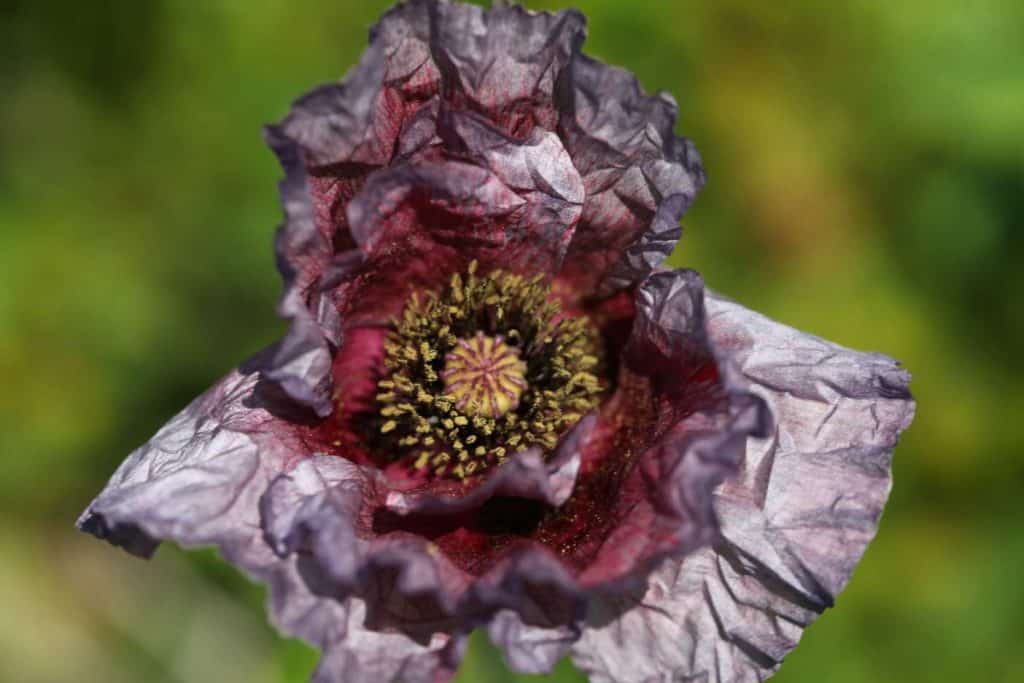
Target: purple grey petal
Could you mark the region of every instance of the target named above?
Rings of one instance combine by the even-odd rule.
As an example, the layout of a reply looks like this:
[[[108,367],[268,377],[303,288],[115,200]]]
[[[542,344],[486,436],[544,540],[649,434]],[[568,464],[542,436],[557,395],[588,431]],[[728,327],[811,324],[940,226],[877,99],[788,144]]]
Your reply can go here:
[[[680,219],[706,181],[699,154],[691,142],[673,134],[678,105],[668,93],[646,96],[633,74],[579,54],[572,64],[572,78],[566,80],[559,93],[560,135],[583,178],[588,196],[582,218],[567,257],[567,274],[581,290],[607,295],[640,281],[669,255],[681,235]]]
[[[443,1],[431,4],[431,50],[433,58],[442,73],[444,96],[456,106],[484,113],[508,134],[520,137],[530,132],[536,125],[552,130],[557,119],[552,98],[556,85],[577,53],[585,35],[585,18],[578,12],[570,10],[555,14],[528,11],[519,6],[497,6],[489,10],[461,3]]]
[[[569,434],[549,463],[530,452],[520,454],[462,497],[393,490],[382,472],[332,456],[310,457],[272,483],[262,501],[263,521],[269,543],[281,557],[297,556],[301,575],[313,593],[342,600],[355,596],[367,601],[369,622],[376,628],[399,628],[421,640],[438,631],[461,635],[473,623],[487,623],[493,639],[505,650],[510,667],[531,672],[549,670],[578,635],[586,605],[595,593],[620,592],[650,569],[654,560],[691,551],[715,538],[717,528],[711,507],[711,490],[736,468],[747,434],[765,432],[767,416],[762,403],[747,393],[740,378],[729,374],[728,359],[716,359],[706,336],[702,282],[695,273],[682,271],[651,276],[638,295],[638,316],[624,362],[632,371],[665,375],[648,377],[660,397],[671,393],[679,415],[665,416],[672,428],[644,452],[642,472],[632,485],[640,500],[624,499],[620,508],[609,507],[611,514],[625,517],[599,547],[591,568],[576,576],[550,552],[529,542],[514,548],[482,576],[475,577],[459,569],[425,537],[401,530],[377,531],[372,522],[382,510],[418,518],[451,515],[478,508],[491,496],[532,497],[558,506],[567,499],[579,467],[580,454],[596,426],[597,416],[588,416]],[[669,370],[699,372],[709,364],[721,365],[728,386],[723,390],[716,382],[687,382],[687,375],[664,374]]]
[[[715,493],[715,509],[721,521],[722,541],[682,559],[665,561],[637,594],[592,605],[585,634],[573,650],[574,661],[596,681],[617,683],[698,680],[715,683],[762,681],[777,669],[785,655],[798,643],[802,630],[836,599],[876,531],[891,485],[891,454],[900,434],[911,422],[915,406],[907,388],[909,375],[885,355],[854,352],[770,320],[710,292],[706,297],[709,334],[717,346],[734,360],[741,374],[770,405],[778,423],[769,438],[749,440],[740,476],[721,485]]]
[[[305,162],[313,166],[325,166],[344,162],[377,165],[386,164],[390,149],[381,150],[378,142],[371,139],[377,107],[377,101],[386,72],[385,47],[381,42],[372,42],[363,54],[359,64],[340,83],[321,86],[296,101],[290,114],[277,126],[270,127],[274,135],[288,140],[298,145]]]
[[[340,681],[359,683],[443,683],[451,678],[464,653],[465,638],[439,633],[422,643],[401,632],[383,632],[370,630],[365,626],[366,604],[355,598],[340,602],[310,593],[296,566],[295,558],[279,562],[271,575],[253,577],[267,582],[270,586],[269,607],[273,623],[283,633],[300,638],[320,649],[323,654],[311,678],[311,683],[336,683]]]
[[[581,615],[582,597],[562,563],[548,553],[531,549],[513,553],[499,568],[478,579],[465,574],[445,558],[426,538],[399,531],[376,536],[365,534],[364,524],[376,501],[392,500],[394,495],[381,471],[332,456],[314,456],[299,463],[294,469],[277,477],[267,490],[261,504],[267,541],[282,558],[297,554],[304,579],[313,592],[343,600],[355,595],[365,600],[371,608],[370,622],[426,636],[438,631],[457,633],[466,625],[486,621],[496,610],[514,609],[526,623],[551,627],[572,623]],[[441,514],[453,514],[463,507],[460,501],[448,501],[452,509],[443,509],[440,499],[432,499],[427,515],[439,510]],[[501,493],[501,487],[479,487],[492,496]],[[497,472],[494,476],[506,486],[514,486]],[[549,472],[541,464],[535,473]],[[561,475],[556,471],[551,475],[556,481]],[[565,460],[578,460],[573,454]],[[517,472],[518,464],[508,471]]]
[[[412,289],[432,290],[447,282],[451,273],[464,271],[470,261],[477,260],[483,273],[498,268],[508,271],[552,274],[558,269],[580,214],[584,197],[582,181],[556,135],[537,129],[521,140],[506,136],[475,115],[449,112],[437,119],[443,154],[393,165],[370,176],[364,188],[347,206],[347,220],[353,239],[368,259],[364,266],[353,274],[369,274],[357,282],[344,284],[332,294],[343,308],[344,326],[376,323],[398,312]]]
[[[562,505],[571,495],[580,465],[580,451],[596,424],[596,415],[590,414],[577,423],[550,457],[544,458],[537,448],[518,453],[510,458],[481,484],[471,489],[468,493],[440,495],[434,492],[412,493],[392,490],[385,499],[386,508],[400,514],[452,514],[480,506],[490,498],[500,496],[540,500],[554,507]]]
[[[297,101],[282,123],[266,128],[266,137],[287,172],[280,189],[286,217],[277,242],[279,266],[286,284],[279,311],[292,325],[266,375],[294,400],[323,418],[331,412],[330,352],[342,341],[345,307],[339,300],[336,260],[351,261],[356,244],[367,245],[384,222],[367,218],[365,207],[387,202],[388,182],[365,183],[376,169],[399,167],[442,146],[444,156],[464,154],[492,175],[451,167],[441,169],[451,182],[430,178],[431,168],[397,173],[390,182],[416,185],[452,204],[465,200],[484,207],[481,214],[496,217],[509,212],[506,235],[453,233],[440,238],[506,249],[512,269],[558,270],[567,249],[571,254],[569,274],[579,292],[607,294],[639,281],[666,256],[680,235],[678,221],[704,180],[698,157],[690,143],[672,134],[676,106],[668,95],[645,96],[629,72],[607,67],[578,53],[585,34],[585,19],[574,10],[553,14],[503,6],[489,10],[444,0],[412,0],[388,11],[370,33],[370,45],[359,64],[341,82],[320,87]],[[521,242],[556,244],[552,257],[539,258]],[[390,263],[372,263],[358,273],[393,269]],[[419,215],[428,224],[436,216]]]
[[[319,304],[323,297],[315,288],[320,274],[332,259],[331,246],[315,225],[312,204],[308,188],[309,179],[298,147],[273,128],[267,128],[266,139],[278,156],[286,174],[278,186],[286,218],[276,236],[275,247],[279,269],[284,281],[284,291],[278,309],[279,315],[291,321],[291,327],[272,358],[268,360],[265,370],[268,379],[277,383],[286,394],[299,404],[310,408],[322,418],[331,413],[331,354],[327,339],[339,343],[338,321]]]
[[[272,413],[280,407],[268,403],[260,388],[260,372],[271,360],[276,349],[271,349],[224,379],[180,413],[122,464],[105,488],[79,519],[79,527],[141,556],[150,557],[161,540],[170,540],[186,547],[215,546],[230,563],[271,588],[267,606],[273,621],[283,633],[304,639],[325,652],[313,680],[324,683],[342,680],[363,683],[399,680],[418,683],[437,683],[451,677],[463,647],[459,638],[441,633],[425,640],[415,640],[402,632],[375,632],[364,624],[365,605],[354,599],[341,602],[314,596],[299,577],[295,558],[280,559],[264,541],[258,502],[271,481],[302,456],[301,445]]]
[[[576,623],[549,628],[530,626],[524,623],[518,612],[511,610],[501,610],[494,615],[486,627],[490,639],[502,650],[506,662],[511,669],[520,673],[541,674],[550,672],[554,667],[569,651],[573,643],[580,637],[580,625]]]
[[[664,556],[678,557],[717,539],[717,521],[712,506],[712,491],[719,483],[735,474],[748,436],[766,434],[772,419],[763,401],[750,393],[745,382],[736,372],[729,357],[717,350],[707,335],[702,278],[692,270],[659,272],[647,278],[636,293],[636,314],[628,343],[622,353],[618,392],[608,403],[618,405],[621,394],[630,404],[619,408],[613,422],[641,426],[644,434],[631,436],[632,447],[638,450],[630,473],[620,482],[618,500],[607,501],[611,517],[616,520],[589,567],[582,573],[581,582],[588,586],[632,581],[640,578]]]
[[[369,618],[383,622],[391,611],[412,630],[431,632],[450,627],[449,620],[468,584],[467,577],[431,549],[426,539],[409,535],[369,540],[359,530],[369,501],[376,500],[376,489],[386,489],[387,483],[382,473],[374,468],[359,466],[337,456],[315,456],[302,461],[291,471],[280,475],[267,490],[260,505],[267,541],[282,558],[300,553],[300,568],[307,583],[314,592],[341,600],[356,596],[366,600],[374,611]],[[411,619],[408,604],[418,598],[420,613]]]

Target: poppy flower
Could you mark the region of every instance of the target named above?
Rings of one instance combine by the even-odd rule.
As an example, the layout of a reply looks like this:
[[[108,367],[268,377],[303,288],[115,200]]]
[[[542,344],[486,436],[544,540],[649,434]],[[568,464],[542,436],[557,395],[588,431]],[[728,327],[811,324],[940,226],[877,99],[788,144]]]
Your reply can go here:
[[[691,142],[673,134],[677,106],[668,94],[646,95],[631,74],[582,55],[585,21],[577,12],[536,13],[505,4],[490,10],[441,0],[413,0],[388,11],[374,29],[361,63],[341,82],[313,90],[265,135],[285,169],[280,189],[286,218],[275,243],[285,289],[279,312],[292,323],[286,337],[218,382],[129,457],[79,520],[80,528],[145,557],[163,540],[218,548],[224,559],[270,587],[269,612],[278,628],[323,650],[314,681],[444,681],[456,671],[470,630],[483,626],[516,671],[546,672],[567,653],[594,681],[762,681],[797,643],[802,629],[834,601],[873,536],[890,487],[890,452],[914,415],[907,374],[886,356],[855,352],[778,324],[706,289],[699,274],[660,266],[680,236],[679,220],[705,181],[700,159]]]

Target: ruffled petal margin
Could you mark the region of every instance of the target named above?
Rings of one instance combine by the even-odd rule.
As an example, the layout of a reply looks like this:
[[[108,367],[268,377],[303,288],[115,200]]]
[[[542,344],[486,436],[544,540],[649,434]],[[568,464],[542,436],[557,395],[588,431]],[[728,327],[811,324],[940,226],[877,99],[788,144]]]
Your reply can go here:
[[[465,645],[460,639],[441,634],[420,642],[401,632],[370,632],[365,625],[366,605],[356,597],[342,602],[314,595],[298,572],[296,557],[279,558],[265,541],[258,502],[273,479],[294,466],[300,444],[290,442],[289,429],[282,429],[277,406],[261,375],[278,351],[273,347],[215,385],[185,409],[125,461],[78,521],[78,527],[140,556],[150,557],[161,540],[171,540],[185,547],[217,547],[225,559],[270,588],[268,610],[275,625],[286,635],[301,638],[324,651],[312,681],[330,683],[342,680],[363,683],[398,680],[420,683],[439,683],[452,677]]]
[[[739,476],[718,487],[713,505],[721,524],[721,540],[688,556],[665,561],[634,594],[592,603],[583,637],[572,647],[573,660],[597,682],[634,683],[691,680],[721,683],[761,682],[777,669],[786,654],[796,646],[804,628],[835,601],[875,533],[891,487],[891,455],[900,434],[911,422],[916,408],[908,389],[909,374],[884,355],[852,351],[773,321],[711,292],[706,295],[709,333],[716,346],[728,353],[754,391],[768,402],[777,421],[772,435],[749,440]]]

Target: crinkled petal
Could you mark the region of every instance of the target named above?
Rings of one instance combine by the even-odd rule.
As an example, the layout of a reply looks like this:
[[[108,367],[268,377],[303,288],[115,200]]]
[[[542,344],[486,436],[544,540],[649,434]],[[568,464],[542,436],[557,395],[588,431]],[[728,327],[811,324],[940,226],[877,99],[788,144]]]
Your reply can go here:
[[[113,540],[138,536],[155,540],[171,538],[186,546],[221,545],[228,556],[243,556],[252,539],[257,500],[273,476],[287,465],[289,456],[286,444],[266,428],[277,420],[257,398],[258,373],[240,370],[225,378],[165,425],[149,442],[131,454],[120,466],[108,484],[79,520],[79,525],[93,533]],[[272,348],[262,358],[275,356]]]
[[[679,221],[706,180],[699,155],[691,142],[673,134],[678,105],[668,93],[647,96],[632,73],[581,55],[573,63],[572,78],[566,80],[560,92],[560,135],[584,180],[587,196],[583,214],[567,256],[565,276],[580,291],[605,296],[642,280],[669,255],[681,235]]]
[[[550,628],[531,626],[524,623],[519,613],[513,610],[501,610],[494,615],[486,627],[491,641],[502,650],[506,662],[510,668],[520,673],[541,674],[550,672],[559,661],[568,653],[573,643],[579,638],[581,625],[579,622]]]
[[[359,683],[399,682],[404,683],[443,683],[451,678],[464,653],[465,638],[438,634],[422,643],[403,633],[372,631],[365,626],[366,604],[355,598],[342,602],[314,595],[309,591],[292,558],[287,561],[277,561],[272,572],[264,576],[256,576],[270,585],[269,606],[273,622],[281,632],[300,638],[320,649],[324,653],[311,679],[311,683],[336,683],[340,681]]]
[[[373,523],[371,506],[365,504],[378,498],[377,490],[388,486],[379,469],[358,466],[342,458],[331,456],[314,456],[303,461],[291,471],[278,477],[267,491],[262,503],[263,523],[268,541],[282,558],[298,552],[304,578],[314,592],[344,600],[353,595],[365,599],[373,612],[369,617],[376,622],[394,622],[412,631],[430,633],[451,627],[449,617],[455,612],[456,602],[466,589],[468,578],[433,552],[427,539],[409,534],[396,534],[379,538],[367,538]]]
[[[529,549],[513,553],[492,571],[477,580],[454,567],[426,538],[398,531],[377,536],[367,533],[368,511],[361,503],[381,498],[373,489],[387,484],[372,468],[361,468],[339,458],[318,456],[303,461],[291,472],[281,475],[269,488],[262,505],[267,538],[282,557],[296,557],[303,580],[313,593],[347,602],[354,597],[367,606],[366,622],[382,632],[401,632],[424,644],[446,635],[458,642],[477,624],[494,624],[492,634],[500,645],[507,645],[510,664],[523,671],[549,670],[577,636],[584,609],[583,596],[575,589],[572,578],[559,561],[548,554]]]
[[[752,394],[732,366],[732,360],[711,342],[706,327],[702,278],[693,271],[681,270],[651,275],[638,290],[633,330],[622,356],[618,393],[605,408],[613,412],[607,421],[627,425],[626,444],[639,451],[631,468],[622,479],[615,496],[602,502],[612,526],[579,577],[582,585],[595,586],[637,578],[664,556],[679,556],[716,539],[717,523],[712,508],[712,492],[719,483],[736,472],[747,437],[766,433],[771,419],[763,401]],[[624,457],[613,451],[611,465]]]
[[[709,332],[716,345],[732,358],[742,375],[771,406],[777,423],[770,437],[748,441],[740,476],[721,485],[715,493],[715,509],[721,521],[721,541],[682,559],[665,561],[636,594],[592,605],[588,627],[572,654],[577,664],[595,680],[619,683],[692,680],[722,683],[762,681],[774,671],[817,615],[832,605],[874,535],[891,485],[891,454],[900,434],[911,422],[915,407],[907,387],[910,376],[886,356],[852,351],[775,322],[716,295],[706,295]]]
[[[471,158],[488,169],[506,185],[525,197],[527,211],[523,217],[523,223],[539,233],[558,234],[560,242],[557,259],[553,265],[558,265],[581,213],[585,195],[584,184],[567,151],[555,133],[539,130],[532,131],[521,140],[505,136],[482,118],[475,115],[453,112],[440,116],[438,132],[445,145],[445,151],[450,156]]]
[[[526,11],[516,6],[486,11],[470,5],[433,0],[411,0],[387,11],[370,33],[370,44],[357,67],[341,82],[322,86],[296,101],[289,115],[279,124],[268,127],[267,134],[276,150],[288,146],[288,155],[301,159],[309,171],[308,190],[318,230],[330,244],[350,246],[345,209],[372,171],[389,165],[429,141],[442,98],[446,109],[477,111],[504,133],[524,139],[539,122],[548,130],[554,129],[553,84],[566,67],[582,39],[584,19],[576,12],[553,14]]]
[[[275,129],[267,129],[267,141],[277,154],[286,174],[278,186],[286,219],[276,235],[275,245],[278,267],[284,281],[284,290],[278,309],[279,314],[292,323],[288,333],[265,364],[266,378],[277,383],[289,397],[323,417],[331,413],[331,354],[329,343],[340,344],[340,322],[335,311],[317,289],[318,278],[332,258],[331,245],[315,226],[312,206],[307,188],[307,173],[296,146],[280,136]]]
[[[386,46],[382,41],[373,41],[363,54],[358,66],[350,72],[342,82],[319,87],[296,101],[290,113],[279,125],[272,128],[277,135],[298,145],[305,162],[314,168],[345,163],[378,166],[387,162],[390,152],[386,139],[374,134],[382,83],[387,75]]]
[[[699,158],[689,141],[674,136],[675,104],[668,95],[646,96],[630,73],[606,66],[579,53],[585,34],[585,19],[577,12],[531,12],[515,5],[488,9],[442,0],[412,0],[388,11],[372,31],[370,45],[359,65],[340,83],[323,86],[297,101],[285,121],[267,128],[267,137],[289,174],[282,192],[288,216],[278,248],[287,287],[281,313],[295,322],[277,373],[272,375],[290,395],[324,415],[331,386],[324,372],[327,344],[338,344],[337,319],[323,319],[334,259],[370,239],[380,220],[353,225],[352,204],[374,205],[380,198],[381,183],[367,189],[368,178],[379,169],[397,169],[415,158],[439,160],[464,152],[525,200],[515,221],[534,228],[525,238],[555,240],[560,248],[536,262],[536,270],[558,269],[568,248],[569,257],[563,278],[580,297],[603,296],[638,282],[669,254],[680,234],[678,221],[704,180]],[[509,243],[515,265],[530,262],[535,252]],[[453,174],[494,190],[487,179],[454,167]],[[494,142],[505,137],[530,143],[525,146]],[[474,202],[502,198],[465,195]],[[582,212],[582,231],[574,230]],[[479,239],[478,233],[455,239]],[[326,328],[318,339],[317,323]],[[451,186],[429,189],[442,193]]]
[[[545,459],[537,448],[521,452],[510,458],[478,484],[468,488],[461,482],[451,482],[450,491],[438,485],[426,492],[391,491],[384,501],[387,509],[401,515],[417,514],[422,515],[456,514],[482,505],[491,498],[499,496],[538,500],[554,507],[562,505],[572,493],[580,466],[581,450],[596,426],[597,418],[594,413],[582,419],[563,440],[553,454]]]
[[[290,398],[309,407],[323,418],[331,412],[330,346],[341,344],[340,322],[334,302],[324,295],[328,279],[337,273],[333,263],[361,258],[352,239],[345,210],[371,172],[388,164],[405,119],[414,115],[421,105],[419,91],[436,91],[439,76],[428,60],[426,31],[428,2],[416,2],[391,9],[371,33],[371,43],[357,67],[340,83],[322,86],[297,101],[283,122],[266,128],[265,137],[286,171],[279,188],[286,218],[277,235],[276,251],[285,289],[278,312],[292,323],[290,331],[267,370],[267,378],[278,383]]]
[[[331,294],[346,327],[384,323],[400,311],[412,291],[432,291],[445,284],[453,273],[464,272],[472,260],[478,261],[481,273],[497,269],[521,273],[551,275],[559,268],[581,212],[584,198],[582,181],[556,135],[537,129],[521,141],[504,135],[473,114],[448,113],[438,119],[440,138],[444,140],[444,156],[398,164],[374,174],[347,208],[347,218],[355,242],[366,256],[365,264],[350,270]]]
[[[421,231],[443,241],[462,240],[471,244],[477,240],[507,249],[505,259],[512,261],[537,260],[536,270],[557,269],[574,230],[584,202],[584,184],[557,135],[537,129],[521,141],[504,135],[477,115],[448,111],[437,118],[437,134],[443,143],[443,154],[450,162],[427,161],[396,166],[377,175],[348,208],[348,220],[356,243],[369,253],[381,241],[394,242],[397,238],[393,229],[397,220],[404,220],[403,232]],[[485,228],[490,237],[480,238],[479,227]]]
[[[588,600],[597,594],[615,593],[640,580],[663,557],[684,555],[716,538],[717,526],[711,506],[713,488],[737,468],[747,436],[765,433],[769,419],[763,401],[749,393],[727,356],[718,357],[706,331],[702,280],[690,270],[652,275],[638,293],[633,334],[623,356],[625,400],[647,403],[645,434],[631,437],[642,450],[621,481],[598,478],[577,482],[581,462],[602,432],[598,413],[586,417],[564,439],[547,464],[531,451],[520,453],[477,485],[450,484],[462,488],[461,496],[442,488],[425,492],[403,490],[378,469],[330,456],[311,457],[275,480],[262,500],[263,521],[269,543],[283,557],[297,555],[302,575],[313,593],[343,600],[355,595],[368,603],[370,624],[417,633],[421,641],[436,632],[463,633],[469,624],[489,623],[493,639],[505,649],[510,665],[522,671],[542,671],[550,667],[578,635]],[[484,570],[455,563],[447,549],[471,543],[488,502],[528,499],[569,508],[553,526],[474,551]],[[537,540],[560,534],[565,523],[572,532],[558,551]],[[623,414],[612,411],[605,424],[618,424]],[[502,515],[523,512],[523,507],[511,507]],[[611,466],[622,465],[613,452]]]
[[[489,10],[466,4],[441,1],[432,5],[431,52],[443,76],[445,97],[457,108],[465,108],[484,113],[506,133],[520,137],[527,135],[536,126],[553,129],[557,119],[553,99],[556,84],[565,74],[585,37],[585,18],[578,12],[570,10],[555,14],[528,11],[517,5],[499,6]]]
[[[309,205],[315,227],[327,245],[338,253],[353,247],[345,209],[372,172],[392,163],[399,137],[410,121],[418,118],[426,103],[434,101],[440,88],[440,75],[429,56],[430,0],[402,3],[387,12],[370,32],[370,43],[359,64],[340,82],[319,87],[296,101],[284,121],[266,128],[266,136],[288,172],[292,171],[288,160],[297,159],[302,181],[303,200]],[[316,264],[300,263],[317,276]]]
[[[267,606],[274,622],[285,634],[302,638],[325,652],[313,680],[324,683],[341,680],[369,683],[400,680],[421,683],[435,683],[451,678],[464,646],[459,638],[444,634],[418,641],[403,632],[374,632],[364,624],[365,605],[354,599],[341,602],[313,595],[298,575],[295,558],[280,559],[264,541],[258,502],[271,481],[304,454],[289,425],[275,415],[290,404],[280,404],[259,376],[276,355],[273,347],[214,386],[180,413],[122,464],[108,484],[79,519],[78,527],[146,558],[152,554],[161,540],[170,540],[186,547],[215,546],[230,563],[271,588]]]
[[[457,632],[468,624],[485,621],[499,609],[514,609],[528,623],[560,626],[581,617],[581,597],[573,579],[560,562],[548,553],[528,545],[511,552],[482,577],[475,577],[454,566],[426,536],[393,529],[379,530],[378,514],[387,513],[397,494],[380,471],[333,456],[313,456],[275,479],[262,500],[263,523],[269,544],[284,558],[297,553],[305,581],[315,593],[340,599],[357,596],[369,603],[371,622],[426,636],[438,631]],[[539,464],[517,465],[511,462],[493,476],[498,486],[481,485],[473,497],[482,506],[485,496],[501,496],[504,486],[524,491],[500,472],[522,473],[521,467],[534,467],[533,476],[547,476],[557,481],[563,474]],[[418,501],[423,516],[456,515],[464,509],[462,501],[433,498],[428,502]],[[551,483],[525,492],[532,495],[552,495]],[[578,454],[564,459],[578,464]]]

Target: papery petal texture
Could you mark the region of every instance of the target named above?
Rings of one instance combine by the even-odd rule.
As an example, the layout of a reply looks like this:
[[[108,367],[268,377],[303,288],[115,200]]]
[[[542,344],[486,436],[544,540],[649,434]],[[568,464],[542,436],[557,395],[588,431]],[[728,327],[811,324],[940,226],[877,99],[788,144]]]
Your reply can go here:
[[[711,344],[705,321],[702,281],[694,272],[654,274],[639,290],[633,331],[623,355],[619,393],[603,409],[579,422],[548,461],[526,450],[470,488],[455,485],[430,492],[406,492],[379,469],[332,456],[313,456],[273,481],[261,502],[268,543],[283,557],[297,556],[300,571],[313,593],[342,600],[356,595],[368,604],[367,622],[380,629],[400,628],[423,639],[439,631],[461,634],[472,625],[490,622],[492,634],[505,646],[511,665],[529,672],[550,667],[579,634],[587,605],[594,596],[643,582],[649,569],[665,557],[680,556],[712,541],[718,532],[710,501],[713,488],[738,468],[748,435],[765,435],[771,420],[763,401],[747,391],[729,359]],[[626,403],[631,411],[643,406],[640,422],[622,421]],[[535,510],[548,510],[538,521],[528,522]],[[525,517],[521,529],[508,521]],[[637,449],[628,458],[622,449]]]
[[[639,281],[664,261],[682,234],[678,222],[706,181],[699,153],[690,141],[673,134],[678,105],[669,94],[646,95],[632,74],[581,55],[573,64],[573,78],[565,82],[560,98],[561,111],[560,132],[586,186],[587,200],[575,240],[571,246],[565,277],[604,296]]]
[[[581,54],[586,24],[579,12],[541,13],[503,4],[490,10],[445,0],[409,0],[388,11],[370,32],[370,47],[345,80],[309,92],[264,136],[285,169],[279,188],[285,216],[274,245],[285,289],[278,310],[291,326],[283,339],[211,388],[129,457],[78,521],[82,529],[146,557],[165,539],[188,547],[213,546],[248,575],[270,586],[269,611],[278,628],[324,651],[313,680],[443,682],[455,673],[471,629],[484,627],[515,670],[542,674],[569,652],[594,681],[760,681],[773,671],[816,615],[834,602],[875,531],[889,490],[891,449],[914,415],[905,372],[884,356],[853,352],[785,327],[705,290],[698,273],[660,267],[681,235],[680,219],[705,181],[694,145],[675,134],[676,102],[667,94],[646,95],[632,74]],[[504,386],[504,414],[462,414],[452,392],[474,372],[480,387]],[[527,395],[546,412],[521,409]]]
[[[721,538],[711,546],[683,558],[664,562],[640,591],[593,607],[582,639],[574,647],[573,658],[595,681],[638,682],[703,680],[724,683],[765,680],[796,645],[804,628],[833,604],[876,531],[891,485],[891,454],[899,436],[913,418],[915,406],[907,388],[910,376],[888,357],[855,352],[774,322],[718,295],[706,295],[710,337],[733,358],[742,374],[771,407],[777,423],[771,436],[749,441],[739,476],[718,487],[713,505],[721,523]]]
[[[275,400],[267,398],[261,374],[278,350],[270,349],[224,379],[191,404],[124,462],[106,487],[79,519],[79,527],[141,556],[150,557],[160,540],[171,540],[185,547],[215,546],[226,560],[271,588],[267,606],[274,622],[283,633],[304,639],[320,648],[325,654],[313,678],[314,682],[402,680],[429,683],[449,677],[458,658],[454,655],[448,667],[448,652],[458,652],[461,642],[441,634],[421,643],[402,633],[369,632],[364,624],[365,604],[356,599],[340,602],[313,595],[298,573],[295,558],[280,559],[264,540],[258,502],[272,480],[293,466],[303,449],[289,437],[291,429],[281,429]]]
[[[436,265],[500,255],[504,267],[561,276],[577,297],[609,293],[638,282],[666,257],[680,235],[678,220],[705,181],[700,159],[690,142],[673,134],[677,106],[669,95],[646,96],[633,76],[581,55],[585,21],[578,12],[536,13],[514,6],[489,9],[445,1],[413,0],[389,11],[371,32],[371,44],[359,65],[341,84],[323,86],[298,101],[284,122],[267,129],[267,138],[288,173],[281,190],[287,218],[278,241],[279,262],[287,285],[280,311],[294,323],[272,377],[291,395],[324,415],[332,383],[324,350],[343,336],[334,304],[341,306],[341,323],[356,324],[345,315],[345,299],[361,299],[367,286],[335,290],[341,279],[353,280],[430,256],[406,290],[423,285],[424,272],[436,272]],[[407,249],[384,257],[381,245],[409,244]],[[310,320],[325,328],[320,336]],[[379,302],[390,294],[373,292]]]

